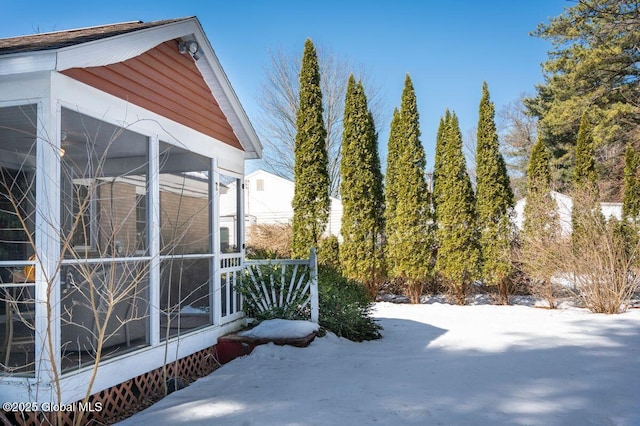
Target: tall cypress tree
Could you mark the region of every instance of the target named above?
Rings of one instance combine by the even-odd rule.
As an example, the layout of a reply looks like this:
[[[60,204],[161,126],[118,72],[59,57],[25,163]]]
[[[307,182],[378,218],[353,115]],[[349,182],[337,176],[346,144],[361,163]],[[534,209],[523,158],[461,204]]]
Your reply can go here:
[[[501,298],[505,304],[508,300],[508,291],[507,278],[513,268],[510,258],[512,234],[509,214],[514,202],[512,192],[505,162],[499,150],[498,136],[495,123],[495,108],[490,98],[486,81],[482,88],[482,96],[479,108],[479,118],[477,132],[476,163],[476,205],[482,262],[482,275],[486,283],[491,286],[496,286],[499,290]]]
[[[573,186],[572,231],[572,241],[575,247],[580,244],[580,240],[583,235],[583,228],[591,218],[599,216],[592,213],[599,209],[598,200],[599,196],[598,185],[598,177],[596,169],[595,154],[595,150],[591,131],[591,127],[586,115],[587,114],[583,114],[581,121],[576,144],[575,153],[576,158],[575,162]]]
[[[550,154],[540,138],[533,146],[527,172],[527,181],[526,202],[524,210],[524,231],[525,237],[538,238],[543,238],[547,233],[549,242],[557,230],[557,213],[556,202],[550,195],[551,185]]]
[[[392,119],[387,147],[387,164],[385,178],[385,222],[388,223],[392,222],[395,215],[395,208],[397,200],[397,186],[402,183],[398,181],[396,169],[399,163],[398,157],[399,155],[399,148],[398,144],[400,139],[401,129],[400,111],[395,107]]]
[[[464,303],[471,283],[477,277],[480,257],[477,232],[474,194],[470,179],[467,173],[465,161],[462,149],[462,139],[456,115],[452,112],[448,124],[445,128],[440,142],[445,144],[440,151],[441,166],[438,170],[436,182],[438,189],[438,199],[436,204],[437,234],[438,250],[436,264],[436,269],[459,303]]]
[[[631,143],[628,143],[626,148],[625,155],[624,180],[624,193],[622,210],[623,216],[626,220],[636,224],[640,221],[640,153],[635,149]]]
[[[553,248],[558,244],[557,240],[560,234],[560,226],[556,201],[551,195],[551,183],[550,154],[540,138],[533,146],[527,172],[526,204],[524,210],[524,229],[521,235],[521,261],[524,270],[533,281],[535,292],[548,300],[550,308],[555,308],[556,291],[550,279],[556,271],[555,264],[557,263]]]
[[[437,221],[436,215],[437,211],[436,207],[439,201],[440,195],[438,180],[438,175],[441,174],[443,153],[445,146],[446,129],[450,124],[450,111],[447,109],[444,116],[440,120],[436,138],[434,165],[434,169],[432,179],[432,201],[434,209],[434,219]]]
[[[394,211],[388,217],[387,228],[387,261],[391,277],[403,278],[409,285],[410,296],[413,302],[418,302],[424,283],[429,275],[431,250],[429,238],[429,215],[428,192],[424,172],[426,162],[424,150],[420,142],[419,117],[414,89],[410,78],[407,74],[402,96],[401,107],[395,130],[390,133],[398,139],[390,140],[389,144],[398,150],[389,159],[388,167],[393,169],[395,184],[389,183],[387,189],[387,198],[394,198]]]
[[[345,104],[341,153],[341,190],[343,209],[341,233],[343,241],[340,251],[340,259],[343,273],[348,277],[356,280],[366,285],[373,294],[383,274],[383,255],[384,207],[382,177],[377,145],[377,136],[372,116],[368,108],[365,92],[361,82],[356,83],[352,74],[348,82]]]
[[[293,233],[292,254],[294,258],[304,258],[308,256],[310,248],[317,247],[319,239],[326,226],[330,207],[329,190],[328,158],[326,148],[326,131],[323,120],[322,94],[320,87],[320,75],[316,52],[311,40],[307,39],[305,44],[300,75],[300,105],[297,113],[295,147],[295,165],[294,169],[295,189],[292,205],[294,213],[292,229]]]
[[[575,153],[576,158],[574,172],[574,190],[585,192],[598,198],[598,177],[596,169],[595,154],[595,149],[591,131],[591,127],[586,114],[583,114],[581,121],[576,144]]]

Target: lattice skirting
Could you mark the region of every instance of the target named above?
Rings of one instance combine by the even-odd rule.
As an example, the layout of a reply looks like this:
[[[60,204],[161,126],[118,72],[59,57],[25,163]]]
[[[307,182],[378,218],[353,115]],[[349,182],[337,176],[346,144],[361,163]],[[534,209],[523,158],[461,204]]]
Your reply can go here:
[[[165,392],[165,376],[167,380],[177,377],[187,384],[214,371],[219,365],[216,347],[213,346],[190,355],[179,360],[136,377],[132,379],[94,394],[90,397],[88,407],[95,407],[98,402],[102,405],[101,411],[85,412],[82,421],[83,425],[95,425],[112,424],[129,416],[161,399]],[[37,426],[45,424],[59,424],[55,413],[16,413],[0,411],[4,418],[0,415],[0,421],[18,425],[31,426]],[[63,412],[62,419],[62,425],[73,424],[78,413],[71,411]]]

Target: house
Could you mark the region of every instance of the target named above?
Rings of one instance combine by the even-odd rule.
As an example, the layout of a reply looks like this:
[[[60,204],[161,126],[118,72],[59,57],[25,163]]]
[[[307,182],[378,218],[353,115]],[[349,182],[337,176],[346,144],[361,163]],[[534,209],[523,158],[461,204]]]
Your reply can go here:
[[[570,235],[572,231],[572,223],[571,218],[573,205],[573,201],[570,196],[551,190],[550,194],[556,203],[559,222],[561,231],[563,235]],[[607,219],[614,218],[621,221],[622,215],[622,203],[604,203],[600,203],[603,216]],[[515,203],[514,210],[514,223],[518,229],[523,229],[524,225],[524,211],[526,203],[526,198],[522,198]]]
[[[263,170],[257,170],[245,176],[244,186],[245,192],[244,203],[244,209],[248,226],[255,224],[283,224],[292,223],[293,213],[292,203],[295,189],[294,182]],[[330,209],[328,221],[324,236],[334,235],[341,239],[340,235],[341,223],[343,209],[341,200],[330,196]]]
[[[243,262],[244,210],[242,186],[245,160],[261,157],[261,144],[196,17],[150,22],[131,22],[12,38],[0,39],[0,311],[0,400],[7,401],[68,404],[83,399],[91,379],[93,394],[188,358],[188,369],[212,359],[208,351],[220,336],[238,328],[242,317],[240,298],[232,289]],[[237,201],[221,214],[219,199],[223,192]],[[137,389],[159,383],[150,376],[135,385]],[[222,216],[232,221],[222,234]],[[118,392],[125,400],[133,385]]]

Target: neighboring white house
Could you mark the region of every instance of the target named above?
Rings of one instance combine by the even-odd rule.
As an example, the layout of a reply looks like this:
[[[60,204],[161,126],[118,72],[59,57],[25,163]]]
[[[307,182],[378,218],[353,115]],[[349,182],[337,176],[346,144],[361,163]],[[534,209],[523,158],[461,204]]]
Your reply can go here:
[[[294,182],[263,170],[258,170],[245,176],[244,201],[245,222],[248,228],[251,224],[282,224],[291,223],[293,218],[292,202],[294,194]],[[325,236],[334,235],[340,238],[340,231],[343,208],[341,200],[331,197],[329,220],[325,232]],[[227,198],[223,195],[220,200],[221,204],[220,211],[221,217],[224,217],[224,212],[229,209],[233,202],[231,198]]]
[[[558,213],[562,234],[567,235],[572,232],[572,228],[571,217],[573,205],[573,201],[571,197],[555,191],[551,191],[551,196],[556,202],[558,209]],[[622,203],[600,203],[602,213],[607,220],[613,217],[619,220],[622,218]],[[524,210],[526,203],[526,198],[522,198],[516,202],[514,209],[514,222],[518,229],[523,229],[524,225]]]

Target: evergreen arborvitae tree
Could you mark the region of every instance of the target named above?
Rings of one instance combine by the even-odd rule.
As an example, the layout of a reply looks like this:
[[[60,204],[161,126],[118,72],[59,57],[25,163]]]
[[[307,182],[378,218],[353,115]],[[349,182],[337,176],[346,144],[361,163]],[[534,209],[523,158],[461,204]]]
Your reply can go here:
[[[624,180],[624,193],[622,211],[624,219],[634,224],[638,225],[640,221],[640,153],[635,149],[631,143],[628,143],[626,148],[625,155]]]
[[[395,107],[390,127],[390,131],[387,148],[387,163],[385,179],[385,207],[384,216],[386,224],[392,222],[395,214],[395,208],[397,200],[397,186],[402,184],[398,181],[396,169],[399,163],[398,157],[399,153],[398,141],[400,140],[401,126],[400,114],[399,110]]]
[[[512,192],[505,162],[499,150],[498,136],[495,123],[495,106],[490,100],[488,87],[485,81],[482,90],[482,96],[479,109],[479,119],[477,131],[476,164],[476,205],[478,229],[480,230],[480,243],[482,263],[482,276],[487,284],[498,288],[503,303],[508,303],[508,284],[507,279],[512,270],[511,253],[512,229],[509,215],[514,202]]]
[[[441,142],[445,146],[440,148],[440,164],[436,180],[438,191],[438,199],[436,203],[437,233],[438,250],[436,264],[436,270],[459,303],[464,304],[471,284],[477,276],[480,258],[478,243],[474,194],[470,179],[467,173],[465,161],[462,149],[462,139],[456,114],[452,112],[447,123],[446,117]]]
[[[557,258],[555,259],[554,247],[558,244],[558,239],[560,235],[560,226],[556,201],[551,195],[551,183],[550,154],[540,137],[532,149],[527,171],[527,179],[526,202],[524,210],[524,229],[521,235],[521,260],[522,268],[530,279],[532,284],[531,289],[534,295],[545,298],[549,303],[550,308],[555,308],[556,290],[550,278],[556,273]]]
[[[356,83],[352,74],[348,82],[345,103],[341,152],[341,192],[343,209],[341,233],[343,240],[340,250],[340,262],[344,275],[366,285],[373,295],[376,291],[383,274],[384,197],[381,170],[377,144],[377,136],[372,116],[368,108],[366,96],[361,82]]]
[[[524,209],[524,228],[525,240],[527,237],[544,239],[547,234],[549,242],[557,230],[557,213],[556,202],[551,196],[551,183],[550,154],[540,138],[533,146],[527,172],[527,180],[526,203]]]
[[[391,277],[404,279],[408,284],[411,301],[415,303],[419,302],[424,284],[429,275],[431,267],[431,244],[429,236],[429,214],[428,191],[424,173],[426,163],[424,150],[420,141],[419,118],[415,93],[410,77],[406,75],[400,111],[390,135],[389,146],[397,150],[389,158],[387,168],[392,170],[392,180],[387,185],[387,199],[393,199],[394,209],[387,216],[388,220],[386,226],[387,248],[386,253],[388,267]]]
[[[434,219],[437,223],[437,217],[435,216],[437,212],[436,206],[440,198],[440,194],[437,177],[441,173],[443,153],[446,141],[444,140],[447,127],[450,123],[450,111],[447,109],[444,117],[441,117],[437,133],[436,140],[434,163],[434,169],[432,177],[432,202],[434,210]]]
[[[295,165],[294,169],[295,191],[292,205],[294,213],[292,228],[293,235],[292,242],[292,257],[297,258],[305,258],[309,256],[310,249],[317,246],[321,235],[325,229],[330,207],[329,190],[328,158],[326,148],[326,131],[323,121],[322,93],[320,87],[320,76],[316,52],[311,40],[306,39],[300,75],[300,104],[297,116],[295,146]]]
[[[583,114],[579,128],[575,151],[576,158],[575,162],[573,188],[572,229],[572,241],[577,250],[583,233],[583,227],[586,226],[589,219],[594,217],[593,212],[599,208],[598,200],[599,196],[598,185],[598,177],[596,169],[595,154],[595,150],[589,122],[585,113]]]

